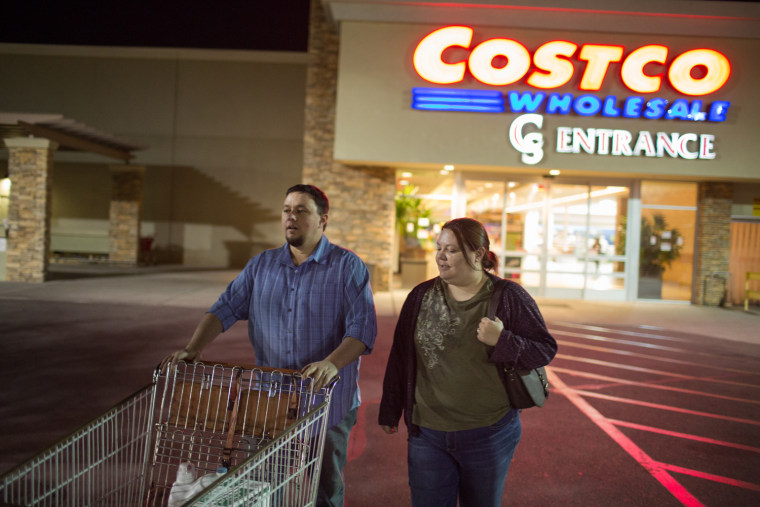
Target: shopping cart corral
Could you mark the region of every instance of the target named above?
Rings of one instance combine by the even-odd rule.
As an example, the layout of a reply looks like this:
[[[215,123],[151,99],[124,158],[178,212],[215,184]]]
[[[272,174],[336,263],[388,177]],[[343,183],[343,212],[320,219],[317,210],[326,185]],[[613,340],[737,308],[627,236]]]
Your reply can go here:
[[[164,506],[193,505],[226,506],[302,506],[315,504],[331,394],[337,378],[327,387],[315,391],[311,381],[296,371],[223,364],[182,362],[167,371],[156,370],[152,383],[48,449],[0,477],[0,500],[6,505],[41,506]]]

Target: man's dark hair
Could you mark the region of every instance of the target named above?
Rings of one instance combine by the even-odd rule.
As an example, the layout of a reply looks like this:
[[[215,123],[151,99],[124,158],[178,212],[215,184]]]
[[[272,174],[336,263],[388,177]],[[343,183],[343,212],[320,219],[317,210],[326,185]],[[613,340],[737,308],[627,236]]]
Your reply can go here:
[[[299,192],[309,194],[313,199],[316,205],[318,213],[321,215],[329,213],[329,201],[326,195],[318,188],[312,185],[302,184],[298,184],[289,188],[286,192],[286,196],[294,192]]]

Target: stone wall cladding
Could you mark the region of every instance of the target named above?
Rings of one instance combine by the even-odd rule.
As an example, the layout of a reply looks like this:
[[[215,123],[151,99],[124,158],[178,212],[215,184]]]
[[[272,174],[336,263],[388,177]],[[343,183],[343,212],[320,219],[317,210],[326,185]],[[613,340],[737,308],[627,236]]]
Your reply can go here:
[[[326,234],[331,241],[358,254],[370,269],[373,290],[389,290],[391,286],[391,257],[395,199],[395,169],[386,167],[350,166],[336,162],[333,158],[338,61],[339,37],[334,28],[327,23],[320,0],[312,0],[309,42],[310,63],[308,68],[305,118],[303,182],[317,186],[328,195],[331,207]]]
[[[112,173],[112,195],[109,213],[110,226],[109,231],[109,262],[137,265],[139,258],[140,225],[142,214],[142,198],[144,167],[117,166],[111,168]]]
[[[699,305],[717,306],[725,301],[726,292],[727,274],[729,270],[731,209],[733,198],[733,184],[721,182],[704,182],[699,184],[698,196],[697,225],[698,236],[697,243],[697,253],[695,257],[695,282],[693,292],[692,302]]]
[[[9,176],[12,182],[12,189],[9,200],[8,219],[8,244],[6,260],[6,280],[16,282],[44,282],[48,272],[50,240],[52,196],[53,162],[54,144],[40,139],[46,147],[14,147],[9,144]]]

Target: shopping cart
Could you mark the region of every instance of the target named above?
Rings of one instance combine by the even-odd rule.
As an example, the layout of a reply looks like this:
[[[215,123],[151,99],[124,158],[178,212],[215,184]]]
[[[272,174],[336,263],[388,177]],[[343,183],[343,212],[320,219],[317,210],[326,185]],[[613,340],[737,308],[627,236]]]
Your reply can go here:
[[[326,387],[315,390],[311,381],[296,371],[203,362],[181,363],[165,372],[157,369],[152,383],[48,449],[0,477],[0,501],[7,505],[40,506],[166,506],[187,505],[220,506],[303,506],[315,503],[331,394],[337,378]]]

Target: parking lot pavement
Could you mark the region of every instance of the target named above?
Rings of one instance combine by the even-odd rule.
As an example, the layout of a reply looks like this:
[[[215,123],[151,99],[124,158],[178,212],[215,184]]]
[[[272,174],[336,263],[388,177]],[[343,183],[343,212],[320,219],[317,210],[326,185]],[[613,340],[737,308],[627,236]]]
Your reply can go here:
[[[613,303],[539,299],[538,304],[559,344],[559,354],[550,367],[553,394],[544,408],[523,411],[523,437],[507,480],[504,505],[716,505],[727,501],[739,505],[760,505],[760,436],[759,425],[760,315],[735,308],[707,308],[681,304]],[[0,473],[40,451],[150,382],[155,365],[163,356],[183,346],[201,316],[237,272],[231,271],[182,271],[83,277],[74,275],[42,284],[0,283],[0,317],[4,364],[0,374]],[[347,505],[408,505],[405,430],[386,436],[376,425],[383,373],[397,316],[406,292],[390,291],[375,294],[380,330],[374,354],[363,357],[361,383],[363,402],[352,438],[347,473]],[[245,325],[238,324],[207,348],[206,358],[231,361],[253,357]]]
[[[755,329],[760,322],[760,316],[729,309],[653,303],[598,303],[554,300],[538,300],[551,332],[559,342],[559,354],[548,369],[553,391],[545,407],[522,411],[523,435],[507,478],[503,506],[669,505],[760,505],[760,356]],[[386,505],[410,505],[406,473],[404,428],[399,435],[384,435],[376,424],[382,377],[395,319],[380,320],[380,333],[374,354],[363,360],[361,381],[363,400],[347,472],[349,506],[364,506],[370,497]],[[406,293],[397,291],[381,302],[397,312]]]

